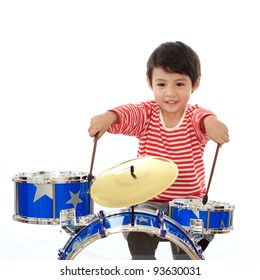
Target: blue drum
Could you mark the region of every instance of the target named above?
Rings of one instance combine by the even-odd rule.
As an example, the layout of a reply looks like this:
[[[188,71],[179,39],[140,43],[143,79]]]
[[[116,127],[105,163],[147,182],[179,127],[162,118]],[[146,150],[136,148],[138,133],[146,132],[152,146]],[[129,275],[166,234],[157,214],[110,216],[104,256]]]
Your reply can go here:
[[[135,209],[134,212],[130,209],[126,208],[105,214],[101,210],[98,215],[94,215],[90,221],[78,228],[76,235],[71,237],[63,248],[59,250],[59,260],[65,260],[74,259],[82,250],[95,241],[106,238],[115,233],[140,232],[144,232],[152,235],[156,235],[167,241],[171,241],[182,249],[190,259],[199,260],[204,259],[200,246],[198,246],[193,242],[192,237],[189,236],[187,231],[181,227],[178,223],[174,221],[168,216],[164,216],[162,212],[143,209]]]
[[[169,203],[170,209],[170,216],[187,230],[190,230],[191,225],[194,220],[200,220],[203,222],[204,234],[208,234],[229,233],[233,228],[233,215],[235,207],[233,205],[226,203],[214,201],[209,201],[204,206],[201,199],[175,199]]]
[[[76,213],[76,217],[86,216],[92,212],[92,204],[89,192],[90,184],[88,181],[88,174],[84,172],[73,172],[69,171],[63,172],[51,172],[41,171],[43,172],[27,173],[20,173],[13,177],[13,180],[15,184],[15,213],[13,216],[13,220],[21,222],[33,224],[54,225],[60,223],[60,211],[64,209],[75,208]]]

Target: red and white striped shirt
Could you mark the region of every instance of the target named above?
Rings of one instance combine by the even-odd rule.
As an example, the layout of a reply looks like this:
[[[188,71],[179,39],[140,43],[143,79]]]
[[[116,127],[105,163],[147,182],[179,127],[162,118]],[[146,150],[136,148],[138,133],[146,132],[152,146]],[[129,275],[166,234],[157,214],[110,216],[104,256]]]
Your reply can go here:
[[[138,137],[139,143],[138,156],[158,156],[173,160],[178,167],[179,173],[176,181],[163,192],[150,200],[155,202],[166,203],[175,198],[182,197],[202,198],[206,194],[205,183],[205,177],[203,157],[204,148],[209,139],[205,132],[201,131],[200,126],[200,122],[205,116],[214,115],[211,111],[204,109],[198,105],[187,105],[184,113],[179,123],[174,128],[167,128],[164,123],[159,106],[155,101],[147,101],[135,105],[129,104],[117,107],[111,110],[118,114],[119,119],[119,123],[113,125],[109,128],[108,132],[116,134],[121,134]]]

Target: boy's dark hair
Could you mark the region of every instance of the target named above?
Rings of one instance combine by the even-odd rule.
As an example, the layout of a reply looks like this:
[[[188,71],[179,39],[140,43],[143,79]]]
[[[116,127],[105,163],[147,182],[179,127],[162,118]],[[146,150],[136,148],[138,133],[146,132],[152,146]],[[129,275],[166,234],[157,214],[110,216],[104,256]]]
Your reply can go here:
[[[152,86],[152,82],[153,68],[155,67],[159,67],[163,68],[166,72],[173,73],[184,74],[190,77],[193,87],[197,80],[201,75],[200,62],[199,58],[196,52],[191,48],[185,44],[179,41],[174,42],[167,42],[162,44],[155,49],[149,58],[147,64],[147,70],[146,74],[149,80],[150,85]]]

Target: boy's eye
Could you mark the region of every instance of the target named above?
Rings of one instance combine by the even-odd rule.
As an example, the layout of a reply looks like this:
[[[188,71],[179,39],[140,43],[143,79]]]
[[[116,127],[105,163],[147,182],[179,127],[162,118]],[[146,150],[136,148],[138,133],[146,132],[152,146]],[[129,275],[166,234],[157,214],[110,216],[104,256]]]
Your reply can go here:
[[[180,82],[179,81],[176,85],[179,87],[184,86],[184,83]]]
[[[157,86],[160,87],[164,87],[165,85],[165,83],[158,83]]]

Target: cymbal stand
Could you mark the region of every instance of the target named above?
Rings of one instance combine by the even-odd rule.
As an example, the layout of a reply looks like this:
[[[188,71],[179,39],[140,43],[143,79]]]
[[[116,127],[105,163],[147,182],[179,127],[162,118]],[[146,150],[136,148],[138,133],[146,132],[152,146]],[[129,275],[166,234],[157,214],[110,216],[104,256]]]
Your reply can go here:
[[[131,225],[133,228],[135,223],[134,210],[135,206],[131,206]]]

